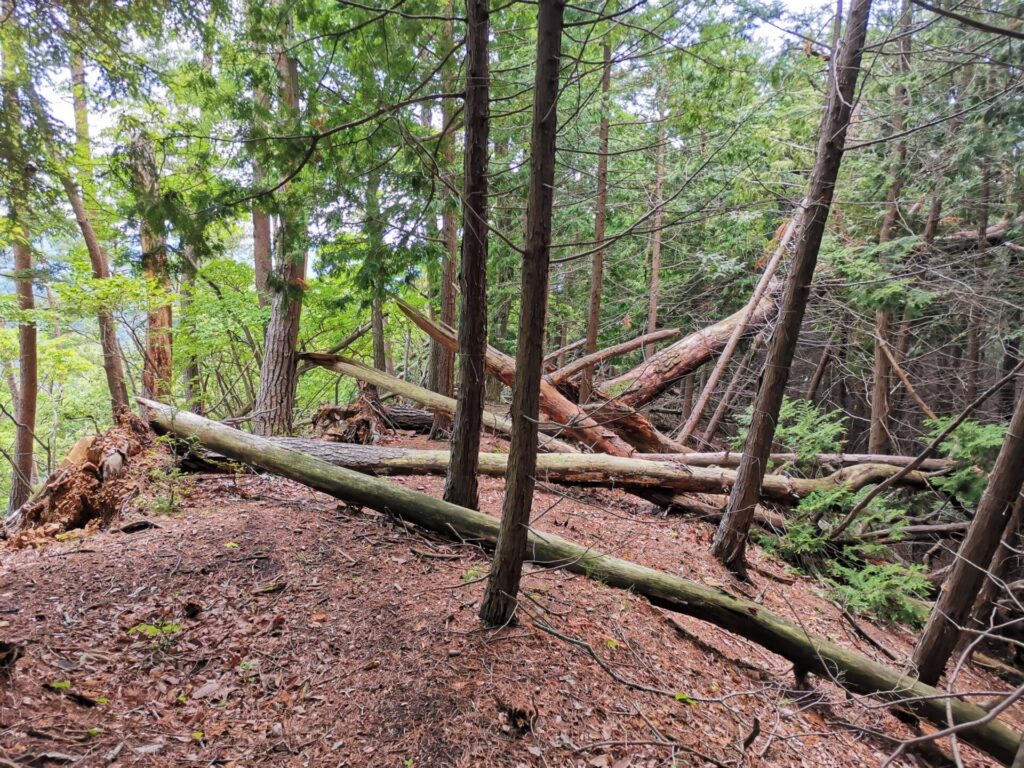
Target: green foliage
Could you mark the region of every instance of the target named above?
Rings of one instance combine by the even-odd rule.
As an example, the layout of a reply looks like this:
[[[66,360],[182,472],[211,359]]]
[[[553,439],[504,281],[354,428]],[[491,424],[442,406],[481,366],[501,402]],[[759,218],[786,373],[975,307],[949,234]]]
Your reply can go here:
[[[856,613],[870,612],[882,620],[899,622],[911,625],[920,625],[927,617],[927,613],[915,599],[928,594],[931,588],[924,566],[889,563],[848,565],[833,561],[829,567],[830,581],[838,599],[850,611]]]
[[[932,483],[943,492],[957,499],[962,503],[974,506],[979,502],[986,486],[987,476],[1003,443],[1007,429],[1006,424],[986,424],[968,419],[958,426],[938,447],[945,457],[958,462],[956,469],[951,474],[936,477]],[[927,421],[933,439],[950,425],[954,417]]]
[[[841,451],[846,429],[844,422],[845,416],[841,410],[823,411],[807,400],[801,399],[791,399],[787,396],[783,399],[775,435],[775,443],[786,451],[795,452],[801,465],[811,462],[817,454]],[[736,418],[742,428],[739,435],[732,441],[732,446],[738,450],[742,449],[752,417],[752,405]]]
[[[787,528],[786,535],[768,545],[784,560],[806,571],[817,574],[829,585],[835,597],[854,613],[870,612],[879,620],[917,624],[921,618],[921,611],[915,600],[928,593],[931,585],[920,566],[877,561],[891,554],[886,546],[862,538],[855,543],[838,546],[829,541],[828,532],[832,524],[846,514],[869,490],[865,489],[855,493],[846,488],[812,492],[801,501]],[[892,497],[883,496],[872,500],[860,519],[866,529],[889,529],[888,539],[898,540],[908,511]]]

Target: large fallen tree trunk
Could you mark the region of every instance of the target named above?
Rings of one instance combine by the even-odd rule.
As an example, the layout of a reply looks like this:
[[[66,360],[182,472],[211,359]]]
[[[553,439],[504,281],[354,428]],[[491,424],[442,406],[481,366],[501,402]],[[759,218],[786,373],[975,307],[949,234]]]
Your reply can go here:
[[[659,431],[643,416],[629,408],[617,407],[613,415],[598,419],[567,398],[549,381],[542,379],[540,385],[540,407],[550,419],[565,426],[566,432],[590,448],[615,456],[628,456],[638,451],[679,452],[687,449]],[[400,300],[395,300],[404,314],[433,339],[451,350],[458,343],[454,330],[435,322]],[[485,358],[486,371],[511,387],[515,379],[515,359],[488,345]],[[617,403],[609,403],[609,410]]]
[[[344,374],[418,402],[428,408],[454,415],[456,406],[455,399],[430,391],[378,370],[340,356],[321,353],[305,353],[299,358],[333,371]],[[504,434],[511,434],[512,424],[508,418],[485,410],[483,414],[483,425]],[[576,449],[563,441],[543,434],[539,436],[539,444],[542,449],[556,452],[575,453]]]
[[[639,409],[649,403],[676,381],[701,366],[724,349],[740,324],[746,325],[742,334],[752,334],[769,322],[777,312],[777,298],[783,284],[777,280],[773,280],[765,293],[753,307],[745,307],[719,322],[690,334],[679,341],[660,351],[630,371],[602,383],[599,388],[602,396],[616,399],[624,405]]]
[[[662,455],[655,460],[609,456],[605,454],[550,454],[537,457],[537,479],[573,485],[620,487],[632,489],[661,489],[690,493],[726,494],[735,482],[736,471],[728,469],[687,465],[684,461],[676,463],[673,455]],[[425,450],[350,444],[298,438],[276,438],[274,443],[315,456],[334,465],[380,475],[445,474],[451,456],[447,450]],[[765,500],[792,503],[815,491],[827,491],[844,486],[853,491],[878,482],[896,473],[899,468],[891,465],[867,464],[844,468],[823,478],[792,478],[782,475],[766,475],[762,495]],[[508,454],[482,453],[478,456],[480,474],[498,477],[506,475]],[[927,487],[927,475],[915,471],[901,480],[906,487]]]
[[[547,378],[551,383],[558,385],[572,378],[583,371],[587,367],[608,359],[626,354],[643,346],[652,344],[657,341],[674,338],[680,335],[679,329],[663,329],[640,336],[628,341],[602,349],[579,358],[548,374]]]
[[[1013,761],[1021,741],[1020,735],[996,719],[986,720],[987,712],[980,707],[949,696],[939,689],[914,682],[904,671],[891,669],[827,640],[816,637],[759,604],[730,596],[721,590],[605,554],[547,532],[530,532],[528,560],[549,567],[562,567],[609,585],[642,594],[654,605],[704,620],[756,643],[793,662],[799,670],[815,673],[852,691],[888,701],[912,710],[943,728],[950,723],[968,725],[958,736],[1007,765]],[[460,507],[354,471],[336,467],[318,459],[154,401],[139,400],[150,409],[150,418],[164,429],[238,461],[246,462],[345,500],[390,513],[441,534],[493,546],[499,530],[499,520],[488,515]]]

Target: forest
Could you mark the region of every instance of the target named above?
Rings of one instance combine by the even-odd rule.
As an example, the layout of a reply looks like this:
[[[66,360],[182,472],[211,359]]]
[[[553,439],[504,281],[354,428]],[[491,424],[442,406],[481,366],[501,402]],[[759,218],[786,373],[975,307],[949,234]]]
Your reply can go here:
[[[0,0],[0,499],[0,768],[36,766],[719,766],[1024,766],[1024,3],[995,0],[637,0]]]

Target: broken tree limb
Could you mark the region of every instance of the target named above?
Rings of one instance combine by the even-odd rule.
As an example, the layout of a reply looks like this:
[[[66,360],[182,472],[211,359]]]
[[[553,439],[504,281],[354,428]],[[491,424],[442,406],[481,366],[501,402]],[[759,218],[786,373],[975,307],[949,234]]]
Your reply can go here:
[[[610,347],[605,348],[579,358],[548,374],[547,379],[553,384],[557,385],[570,379],[582,372],[584,368],[614,357],[623,355],[641,347],[655,342],[674,338],[680,335],[679,329],[662,329]]]
[[[634,408],[643,407],[667,389],[674,382],[707,362],[727,345],[737,327],[742,325],[744,334],[752,334],[770,321],[777,312],[777,298],[783,286],[780,281],[772,280],[750,314],[745,307],[721,321],[691,334],[657,353],[648,360],[631,370],[602,384],[600,390],[603,396],[616,398],[624,404]]]
[[[542,378],[540,388],[540,408],[550,419],[564,426],[566,432],[590,448],[613,455],[628,456],[638,451],[655,452],[685,452],[689,449],[656,429],[646,417],[613,399],[594,406],[594,410],[586,410],[566,397],[550,382]],[[450,348],[455,342],[455,334],[453,330],[431,320],[401,300],[396,298],[396,303],[411,320],[433,339]],[[486,371],[511,387],[515,378],[515,359],[488,345],[485,359]]]
[[[435,393],[385,373],[340,356],[321,353],[303,353],[300,358],[333,371],[344,374],[418,402],[430,409],[434,409],[450,414],[454,414],[457,402],[452,398]],[[504,434],[510,434],[512,429],[511,420],[486,410],[483,415],[483,424],[488,427]],[[539,444],[543,449],[558,452],[573,453],[577,450],[563,441],[543,434],[539,438]]]
[[[573,485],[620,487],[636,490],[659,489],[690,493],[727,493],[734,483],[736,472],[730,469],[691,466],[671,460],[671,455],[655,460],[609,456],[605,454],[548,454],[537,457],[536,479]],[[383,447],[297,438],[279,438],[273,442],[317,457],[337,466],[383,475],[446,474],[450,459],[449,451]],[[826,491],[845,486],[855,491],[895,474],[899,468],[890,465],[868,464],[844,468],[823,478],[793,478],[782,475],[766,475],[762,496],[766,500],[791,504],[815,491]],[[479,453],[479,470],[481,474],[499,477],[506,475],[508,454]],[[903,478],[904,486],[921,488],[927,487],[927,475],[917,472]]]
[[[1012,762],[1021,742],[1020,735],[995,718],[986,720],[986,711],[927,685],[917,683],[903,671],[892,669],[826,640],[815,636],[755,602],[737,598],[715,588],[608,555],[550,533],[530,531],[528,545],[528,560],[549,567],[562,567],[614,587],[632,590],[657,606],[706,621],[760,645],[794,663],[798,668],[812,672],[853,692],[868,694],[910,709],[943,728],[950,723],[968,725],[958,736],[1007,765]],[[167,430],[235,460],[246,462],[347,501],[393,514],[441,534],[493,546],[499,530],[499,520],[486,514],[466,509],[357,472],[338,467],[271,442],[153,401],[138,401],[149,409],[151,418]]]
[[[634,457],[657,461],[669,461],[694,466],[708,466],[737,467],[741,461],[742,453],[726,451],[722,452],[693,452],[685,454],[639,454]],[[916,457],[884,454],[857,454],[821,453],[810,458],[810,464],[817,466],[831,465],[882,464],[903,467],[914,461]],[[921,462],[917,469],[930,472],[946,470],[957,466],[956,462],[946,459],[926,459]],[[770,463],[774,465],[801,463],[802,459],[797,453],[771,453],[769,459]]]

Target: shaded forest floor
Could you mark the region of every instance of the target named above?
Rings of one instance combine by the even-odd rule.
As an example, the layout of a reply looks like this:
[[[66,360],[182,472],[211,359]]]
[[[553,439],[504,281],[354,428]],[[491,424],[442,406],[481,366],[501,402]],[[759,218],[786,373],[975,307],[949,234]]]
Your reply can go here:
[[[694,619],[670,615],[623,591],[559,571],[531,568],[524,584],[529,598],[518,626],[495,632],[482,630],[476,616],[489,560],[477,547],[453,545],[373,511],[350,508],[326,496],[276,477],[197,475],[179,483],[189,491],[148,518],[159,526],[133,533],[101,532],[42,548],[0,552],[0,637],[26,648],[10,679],[0,678],[0,755],[18,765],[435,766],[853,766],[880,765],[894,748],[888,737],[910,737],[911,729],[866,699],[851,700],[835,685],[813,678],[810,690],[797,691],[790,665],[762,648]],[[893,663],[862,638],[818,586],[756,551],[755,585],[741,587],[730,580],[709,555],[712,526],[691,520],[653,515],[649,505],[617,491],[571,491],[545,486],[537,493],[536,526],[632,560],[743,594],[818,633],[889,665],[906,660],[915,636],[908,630],[857,624],[898,658]],[[993,692],[1008,686],[974,669],[962,673],[957,689]],[[500,514],[502,481],[481,480],[482,507],[492,515]],[[396,482],[435,496],[442,494],[443,478],[395,478]],[[988,764],[969,748],[962,749],[966,765]],[[402,445],[426,447],[426,440],[402,438]],[[912,756],[899,765],[927,764]]]

